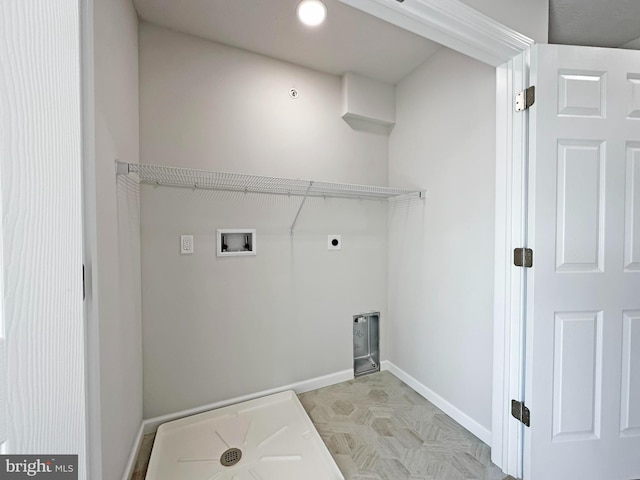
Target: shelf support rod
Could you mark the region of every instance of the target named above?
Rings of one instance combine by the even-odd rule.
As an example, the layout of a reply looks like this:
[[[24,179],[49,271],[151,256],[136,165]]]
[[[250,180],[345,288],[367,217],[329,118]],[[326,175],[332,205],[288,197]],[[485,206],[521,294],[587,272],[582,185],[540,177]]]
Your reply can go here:
[[[310,181],[300,205],[294,219],[290,228],[290,235],[294,235],[294,229],[299,216],[306,201],[308,194],[310,190],[313,185],[313,181]]]

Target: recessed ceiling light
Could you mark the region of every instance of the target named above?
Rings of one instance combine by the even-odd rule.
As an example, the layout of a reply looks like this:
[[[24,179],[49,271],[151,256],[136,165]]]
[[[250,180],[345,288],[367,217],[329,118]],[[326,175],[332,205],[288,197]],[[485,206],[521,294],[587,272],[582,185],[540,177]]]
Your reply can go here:
[[[302,0],[297,7],[297,16],[302,23],[308,26],[317,26],[323,23],[327,14],[327,9],[323,2],[319,0]]]

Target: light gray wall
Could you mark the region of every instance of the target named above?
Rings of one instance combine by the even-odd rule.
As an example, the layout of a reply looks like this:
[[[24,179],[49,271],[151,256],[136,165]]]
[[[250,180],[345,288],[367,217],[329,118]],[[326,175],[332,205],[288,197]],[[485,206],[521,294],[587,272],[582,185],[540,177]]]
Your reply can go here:
[[[488,430],[491,426],[493,265],[494,233],[495,143],[495,69],[444,48],[396,87],[396,125],[390,137],[389,162],[389,184],[400,186],[422,186],[428,190],[424,204],[397,204],[389,210],[389,320],[393,325],[388,335],[389,358],[392,362]]]
[[[549,19],[549,0],[461,0],[466,4],[470,6],[501,23],[533,39],[538,43],[548,43]]]
[[[120,179],[116,184],[114,158],[135,163],[139,160],[137,15],[130,1],[126,0],[94,1],[95,69],[96,214],[97,244],[96,285],[94,285],[98,309],[100,344],[100,381],[102,457],[102,479],[109,480],[121,478],[142,420],[142,360],[139,215],[139,194],[134,185]]]
[[[387,277],[387,203],[354,200],[310,199],[302,212],[293,237],[288,231],[301,199],[261,195],[208,192],[144,186],[141,195],[145,419],[352,368],[352,314],[381,309],[385,322]],[[341,78],[332,76],[142,23],[140,29],[141,163],[162,164],[236,172],[342,182],[386,185],[388,137],[354,130],[341,119]],[[216,228],[257,228],[257,257],[218,258],[215,254]],[[179,234],[194,234],[195,253],[188,257],[179,255]],[[343,250],[328,252],[327,234],[342,234]],[[301,94],[294,101],[287,93],[294,86]]]

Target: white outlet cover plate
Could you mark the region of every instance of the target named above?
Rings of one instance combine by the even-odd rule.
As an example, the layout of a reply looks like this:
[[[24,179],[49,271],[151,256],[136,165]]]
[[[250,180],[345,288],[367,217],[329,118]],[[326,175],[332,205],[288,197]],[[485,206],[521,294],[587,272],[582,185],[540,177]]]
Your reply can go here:
[[[194,244],[193,235],[181,235],[180,238],[181,254],[193,254],[194,252]]]
[[[328,250],[340,250],[342,245],[341,239],[341,235],[328,235],[328,242],[327,244]],[[337,245],[334,245],[334,240],[337,240]]]

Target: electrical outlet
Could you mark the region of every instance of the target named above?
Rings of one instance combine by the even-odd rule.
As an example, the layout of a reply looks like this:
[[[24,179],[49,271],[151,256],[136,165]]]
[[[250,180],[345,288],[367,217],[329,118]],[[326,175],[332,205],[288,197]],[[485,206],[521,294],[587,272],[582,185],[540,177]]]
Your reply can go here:
[[[341,235],[328,235],[328,250],[340,250],[341,248]]]
[[[193,235],[181,235],[180,238],[180,243],[181,249],[180,253],[183,255],[188,254],[193,254],[194,252],[194,244]]]

